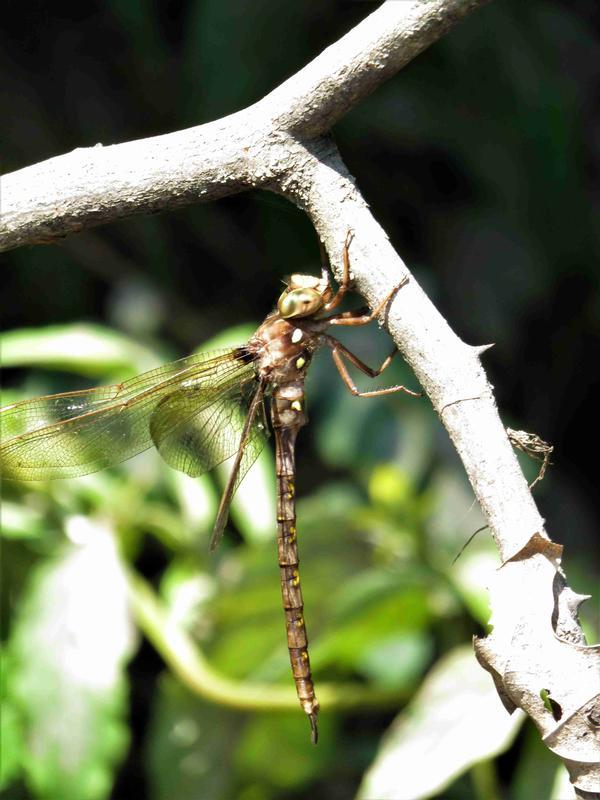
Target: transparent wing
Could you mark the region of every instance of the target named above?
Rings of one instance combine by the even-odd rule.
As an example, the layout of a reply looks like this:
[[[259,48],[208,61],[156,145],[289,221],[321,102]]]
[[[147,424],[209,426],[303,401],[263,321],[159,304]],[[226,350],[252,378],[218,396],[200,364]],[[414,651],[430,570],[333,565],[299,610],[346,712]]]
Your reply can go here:
[[[254,382],[254,369],[245,352],[238,349],[194,355],[168,364],[117,385],[32,399],[0,409],[0,465],[4,477],[25,480],[72,477],[88,474],[125,460],[145,450],[153,444],[151,424],[155,410],[171,396],[193,394],[197,403],[196,414],[213,405],[222,392],[232,394],[234,386]],[[173,430],[182,424],[173,414],[162,421],[161,440],[166,440],[170,424]]]
[[[262,449],[266,427],[264,423],[264,395],[266,387],[266,381],[260,380],[250,401],[246,418],[241,433],[237,452],[231,466],[231,471],[221,499],[210,542],[209,548],[211,552],[215,550],[219,543],[228,520],[231,501],[240,483]]]
[[[231,500],[240,483],[264,447],[265,433],[263,401],[264,387],[253,380],[242,383],[238,382],[223,387],[216,397],[194,385],[167,397],[155,408],[150,423],[151,436],[160,454],[169,465],[193,477],[203,474],[235,455],[230,474],[220,505],[209,549],[214,550],[220,540],[227,522]]]
[[[218,394],[206,391],[200,383],[197,388],[191,387],[166,397],[155,409],[150,420],[150,431],[152,439],[163,459],[172,467],[194,477],[209,471],[235,454],[238,450],[250,402],[257,385],[252,373],[252,380],[236,381],[227,386],[221,385]],[[263,416],[257,415],[250,429],[241,479],[259,454],[264,444]]]

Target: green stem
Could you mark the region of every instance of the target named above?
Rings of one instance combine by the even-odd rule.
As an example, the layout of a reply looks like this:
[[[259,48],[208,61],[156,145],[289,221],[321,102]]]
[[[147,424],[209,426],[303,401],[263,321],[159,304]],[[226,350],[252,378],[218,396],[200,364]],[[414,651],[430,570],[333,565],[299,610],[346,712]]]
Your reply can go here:
[[[245,683],[231,680],[217,672],[209,663],[200,649],[183,628],[170,619],[160,600],[149,584],[131,568],[128,572],[128,582],[131,606],[140,628],[162,657],[173,673],[193,692],[206,699],[228,707],[246,710],[295,710],[299,704],[293,688],[274,684]],[[407,695],[402,691],[384,691],[356,684],[323,684],[318,685],[318,695],[321,705],[329,710],[361,710],[384,707],[396,707]]]
[[[493,760],[486,759],[473,764],[470,771],[472,782],[475,790],[475,794],[478,800],[500,800],[500,793],[495,766]]]

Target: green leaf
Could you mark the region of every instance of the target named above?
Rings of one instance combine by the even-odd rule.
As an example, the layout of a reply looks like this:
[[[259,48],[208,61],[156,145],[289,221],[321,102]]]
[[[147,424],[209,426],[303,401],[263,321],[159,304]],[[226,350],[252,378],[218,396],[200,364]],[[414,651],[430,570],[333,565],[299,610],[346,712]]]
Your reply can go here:
[[[179,543],[197,547],[200,540],[200,546],[207,549],[208,534],[212,527],[217,512],[218,504],[214,483],[208,475],[192,478],[176,470],[168,469],[165,472],[165,479],[168,486],[172,489],[177,501],[179,512],[183,519],[182,541]]]
[[[352,670],[365,670],[367,675],[383,677],[381,664],[377,667],[375,653],[381,648],[385,649],[393,642],[401,649],[403,637],[407,637],[401,660],[388,665],[387,678],[388,685],[405,686],[405,681],[402,672],[405,666],[411,679],[425,665],[429,648],[425,634],[420,632],[430,620],[425,589],[417,587],[409,587],[373,599],[361,609],[350,611],[345,618],[340,618],[322,634],[312,647],[313,664],[320,668],[330,664],[343,665]],[[419,653],[409,653],[409,641],[419,649]],[[414,644],[416,639],[422,639],[419,645]]]
[[[485,521],[474,499],[473,493],[464,474],[451,470],[444,465],[436,469],[431,477],[428,490],[434,501],[427,522],[427,537],[431,544],[429,558],[438,569],[445,571],[452,567],[452,562],[474,531],[485,525]],[[482,530],[473,542],[468,544],[465,552],[458,563],[463,560],[466,554],[481,546],[490,553],[491,538],[488,531]]]
[[[39,511],[33,508],[6,500],[2,501],[2,518],[1,535],[8,539],[35,539],[43,535],[46,531],[46,527],[43,514]]]
[[[273,797],[272,786],[281,792],[297,793],[298,789],[335,764],[335,719],[332,715],[322,714],[319,723],[319,744],[316,749],[310,740],[310,728],[299,706],[297,711],[289,713],[255,715],[249,719],[239,743],[236,754],[236,767],[238,774],[243,775],[248,785],[255,787],[256,795],[248,793],[249,797]]]
[[[473,617],[483,625],[487,626],[490,619],[490,611],[488,585],[499,566],[499,558],[492,542],[489,538],[473,545],[470,550],[465,551],[454,565],[448,564],[446,571],[450,580],[455,586]]]
[[[555,776],[551,791],[549,795],[550,800],[576,800],[582,795],[576,795],[574,787],[566,767],[561,764],[555,765]]]
[[[535,797],[546,797],[561,800],[574,796],[572,786],[570,793],[552,794],[552,785],[557,775],[557,770],[567,773],[557,761],[556,757],[542,742],[539,732],[529,719],[524,727],[519,757],[511,784],[511,800],[528,800]]]
[[[218,706],[204,702],[187,691],[170,675],[164,674],[159,682],[158,695],[146,741],[145,754],[146,769],[153,789],[152,794],[153,800],[199,800],[205,798],[212,800],[228,800],[233,796],[232,787],[233,773],[230,766],[231,753],[235,748],[240,731],[240,715]]]
[[[113,539],[107,530],[83,517],[71,517],[67,522],[67,531],[72,542],[57,558],[47,561],[34,572],[17,617],[9,644],[9,653],[14,665],[6,693],[23,719],[27,748],[22,765],[29,788],[36,796],[64,800],[100,800],[109,796],[115,770],[125,754],[128,742],[126,721],[127,695],[123,668],[132,650],[133,638],[127,605],[126,583]]]
[[[517,711],[512,716],[507,713],[497,695],[491,677],[478,664],[470,647],[462,646],[452,651],[437,663],[406,710],[399,715],[387,733],[375,761],[366,774],[357,796],[358,800],[397,800],[405,797],[414,800],[430,797],[442,791],[456,778],[477,762],[491,758],[508,748],[524,718],[523,714]]]
[[[560,705],[551,695],[550,691],[547,689],[542,689],[539,693],[546,709],[552,714],[555,721],[559,721],[562,716],[562,709]]]
[[[391,689],[400,689],[413,685],[425,669],[432,655],[433,647],[432,639],[423,633],[407,631],[394,634],[371,643],[369,649],[357,662],[358,668],[366,675],[380,686]]]
[[[137,374],[156,366],[158,360],[156,354],[123,335],[99,325],[83,324],[52,326],[36,329],[22,329],[4,333],[0,338],[3,366],[20,367],[33,366],[64,370],[91,377],[102,377],[112,372]]]
[[[373,502],[392,509],[401,508],[414,499],[415,493],[412,483],[408,474],[398,469],[396,465],[383,462],[375,467],[370,477],[369,484],[369,496]]]
[[[270,449],[265,448],[261,453],[244,478],[236,492],[231,505],[230,514],[231,518],[246,540],[253,543],[269,540],[275,537],[276,521],[275,485],[276,485],[274,460]],[[229,461],[217,468],[217,473],[221,480],[224,487],[227,474]]]
[[[241,324],[240,325],[232,326],[222,331],[213,337],[207,340],[198,348],[193,352],[200,352],[223,349],[238,346],[244,344],[252,336],[256,329],[256,325]]]
[[[12,661],[4,652],[0,654],[2,667],[0,677],[1,681],[0,698],[2,709],[0,716],[0,789],[5,788],[17,779],[21,771],[21,766],[25,756],[26,748],[22,716],[11,699],[7,697],[7,686],[8,676],[12,666]]]
[[[195,630],[202,620],[206,603],[214,596],[216,589],[216,581],[214,577],[200,571],[197,560],[173,560],[163,574],[160,585],[160,595],[164,599],[169,621],[188,630]]]

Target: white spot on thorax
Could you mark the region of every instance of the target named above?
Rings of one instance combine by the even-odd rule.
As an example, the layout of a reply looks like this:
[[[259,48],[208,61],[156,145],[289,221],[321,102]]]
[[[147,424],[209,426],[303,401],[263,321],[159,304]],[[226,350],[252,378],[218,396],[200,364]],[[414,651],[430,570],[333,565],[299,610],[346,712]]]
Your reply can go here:
[[[300,342],[303,336],[303,332],[301,329],[297,328],[293,331],[291,338],[292,343],[296,344],[296,343]]]

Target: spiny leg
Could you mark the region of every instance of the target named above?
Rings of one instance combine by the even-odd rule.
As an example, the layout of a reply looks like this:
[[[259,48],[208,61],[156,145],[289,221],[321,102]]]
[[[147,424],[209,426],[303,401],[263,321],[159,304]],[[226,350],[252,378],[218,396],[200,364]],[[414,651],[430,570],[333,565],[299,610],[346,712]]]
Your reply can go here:
[[[399,290],[408,283],[408,277],[405,277],[402,281],[392,288],[392,289],[379,305],[369,313],[365,313],[364,307],[355,311],[351,311],[325,318],[329,325],[350,326],[362,326],[368,324],[376,319],[381,312],[388,304]]]
[[[368,366],[336,339],[330,336],[325,336],[325,343],[332,349],[332,357],[342,379],[349,390],[354,396],[363,397],[374,397],[401,391],[415,397],[421,397],[422,393],[413,391],[402,385],[398,385],[370,391],[360,391],[352,380],[344,361],[344,357],[365,374],[372,378],[376,377],[382,373],[389,365],[397,352],[397,347],[392,351],[377,370]]]
[[[369,314],[362,309],[358,312],[347,312],[327,318],[329,324],[352,326],[364,325],[374,320],[390,301],[398,290],[408,283],[408,276],[393,288],[379,305]],[[348,229],[343,249],[343,277],[336,294],[324,307],[324,311],[329,312],[338,307],[349,288],[351,283],[350,276],[350,268],[349,247],[354,235],[353,229]],[[328,262],[328,257],[321,241],[319,241],[322,264],[322,273],[325,277]]]
[[[355,234],[350,228],[347,233],[343,249],[343,275],[342,282],[339,284],[337,292],[329,302],[325,304],[324,311],[328,312],[333,310],[338,307],[346,293],[350,287],[350,273],[349,250],[349,246]]]

